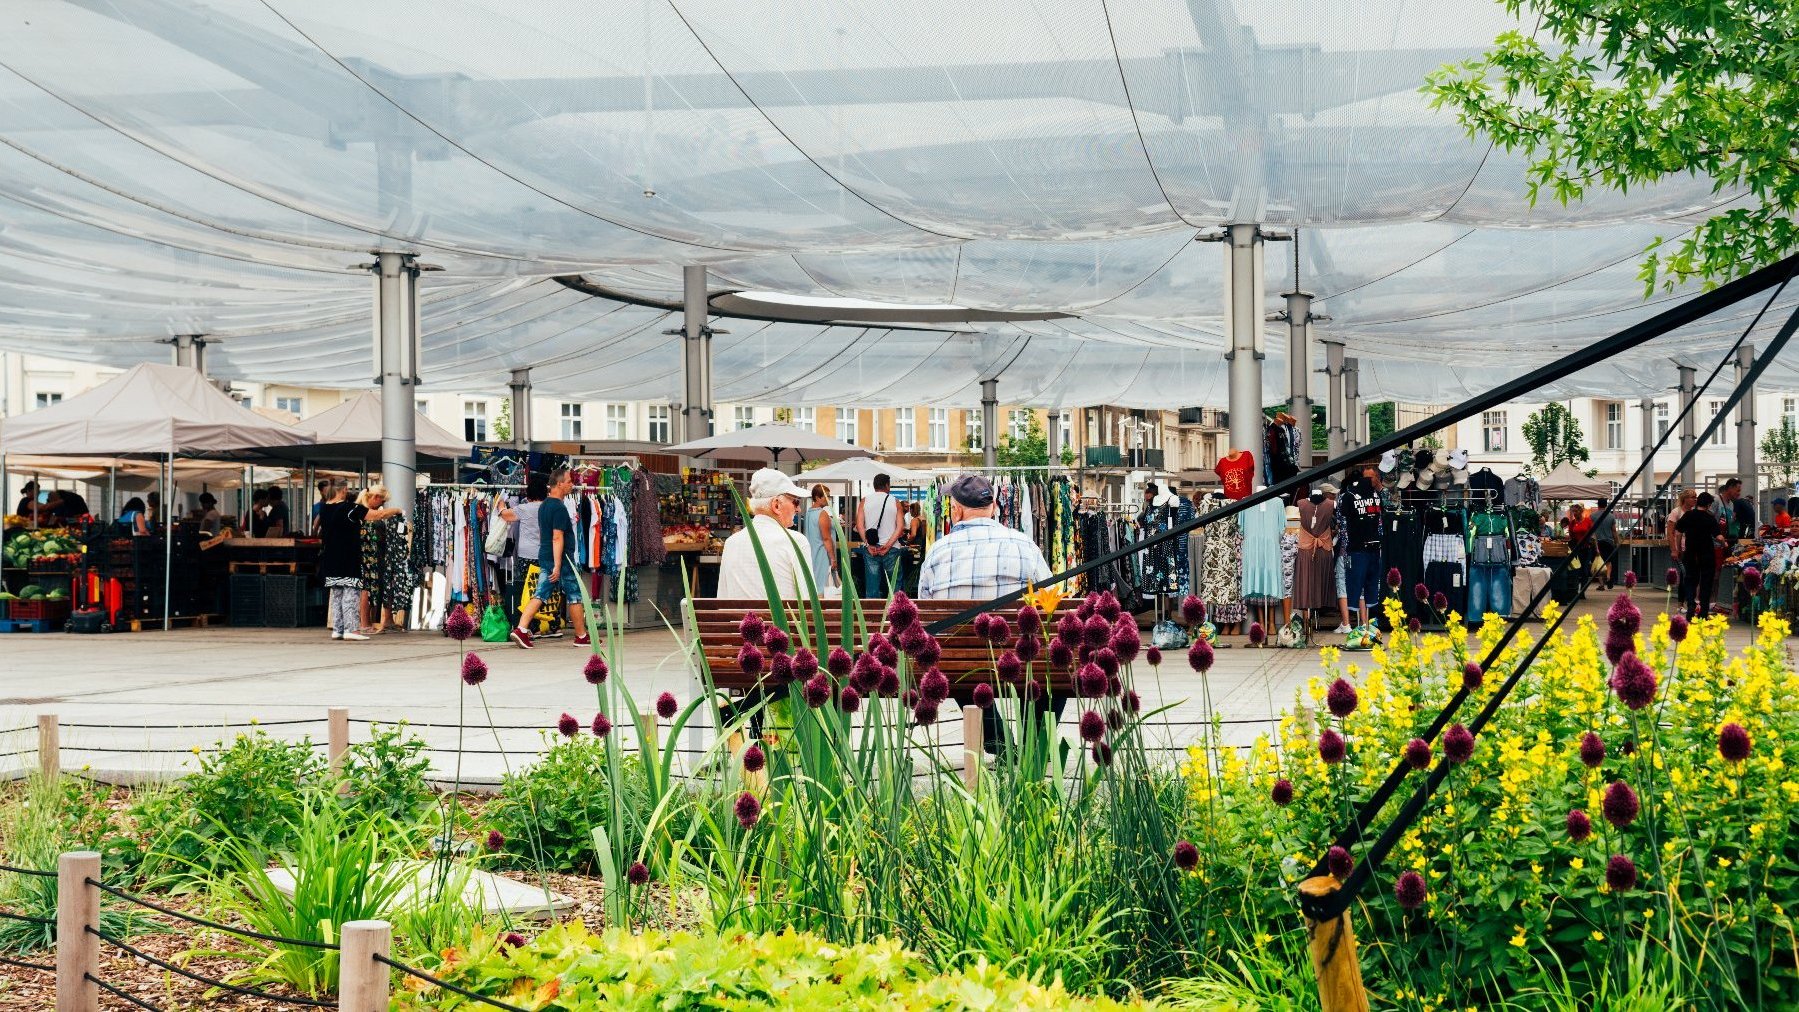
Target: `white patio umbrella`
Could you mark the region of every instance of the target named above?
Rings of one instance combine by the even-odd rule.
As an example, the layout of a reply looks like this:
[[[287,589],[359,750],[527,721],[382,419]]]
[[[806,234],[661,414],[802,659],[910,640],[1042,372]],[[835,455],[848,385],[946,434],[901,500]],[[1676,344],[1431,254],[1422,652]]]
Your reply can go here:
[[[799,476],[807,482],[857,482],[872,481],[877,474],[887,474],[894,484],[925,484],[935,480],[935,475],[931,472],[914,470],[883,462],[865,456],[846,459],[804,472]]]
[[[666,448],[663,452],[695,457],[739,459],[776,464],[784,453],[789,453],[798,460],[842,460],[866,455],[867,450],[842,441],[788,425],[766,424],[721,433]]]

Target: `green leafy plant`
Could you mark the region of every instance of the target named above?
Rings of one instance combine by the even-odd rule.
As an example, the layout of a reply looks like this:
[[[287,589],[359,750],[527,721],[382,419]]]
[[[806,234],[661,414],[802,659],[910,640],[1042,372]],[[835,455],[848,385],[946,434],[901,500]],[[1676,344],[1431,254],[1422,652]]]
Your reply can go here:
[[[1799,469],[1799,429],[1796,429],[1791,418],[1783,416],[1779,425],[1766,432],[1760,442],[1760,451],[1763,462],[1774,466],[1774,472],[1783,486],[1791,486]]]
[[[1545,475],[1564,462],[1580,465],[1590,460],[1590,452],[1584,443],[1585,436],[1577,419],[1567,406],[1559,402],[1549,402],[1540,409],[1527,416],[1522,426],[1522,434],[1532,453],[1531,467],[1536,474]]]
[[[104,815],[86,784],[67,777],[53,781],[33,775],[22,794],[0,807],[0,826],[4,827],[0,844],[0,863],[23,869],[56,871],[61,853],[96,848],[106,831]],[[54,920],[57,912],[58,881],[54,878],[0,871],[0,910],[33,918]],[[55,943],[55,926],[0,917],[0,951],[27,952],[50,949]],[[100,929],[120,938],[141,927],[156,928],[152,922],[146,922],[109,901],[102,904]]]
[[[139,824],[153,829],[146,847],[145,876],[155,879],[169,876],[201,880],[228,852],[221,844],[231,839],[258,851],[274,851],[287,844],[294,827],[300,823],[307,789],[327,775],[326,761],[307,738],[291,743],[257,730],[236,735],[220,752],[202,755],[198,769],[181,780],[181,791],[144,796],[134,807],[131,815]]]
[[[535,763],[505,777],[499,793],[484,807],[483,824],[502,835],[504,843],[495,860],[503,867],[534,868],[540,856],[547,869],[593,875],[600,868],[590,831],[608,820],[614,782],[624,786],[624,806],[634,811],[643,811],[648,800],[634,771],[641,761],[637,756],[624,756],[621,761],[621,775],[615,778],[607,774],[606,743],[585,733],[551,744]]]
[[[349,789],[345,801],[354,811],[371,816],[384,816],[402,825],[412,825],[428,814],[435,799],[427,780],[431,765],[425,740],[407,734],[405,723],[395,725],[371,725],[369,740],[350,745],[345,754],[343,774]]]

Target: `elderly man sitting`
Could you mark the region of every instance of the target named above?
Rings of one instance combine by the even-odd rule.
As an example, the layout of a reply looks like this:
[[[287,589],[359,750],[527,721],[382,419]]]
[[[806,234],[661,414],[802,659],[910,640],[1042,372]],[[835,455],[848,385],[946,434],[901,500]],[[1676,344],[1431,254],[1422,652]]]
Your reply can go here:
[[[751,538],[752,528],[782,600],[795,600],[807,597],[806,581],[801,571],[811,553],[805,537],[791,527],[807,495],[789,476],[771,468],[761,468],[750,479],[748,504],[752,514],[751,523],[725,539],[720,561],[718,597],[729,599],[766,599],[767,592]]]
[[[923,561],[918,587],[922,599],[988,600],[1045,581],[1053,574],[1032,538],[997,522],[993,485],[986,477],[963,473],[950,484],[951,530],[931,546]]]

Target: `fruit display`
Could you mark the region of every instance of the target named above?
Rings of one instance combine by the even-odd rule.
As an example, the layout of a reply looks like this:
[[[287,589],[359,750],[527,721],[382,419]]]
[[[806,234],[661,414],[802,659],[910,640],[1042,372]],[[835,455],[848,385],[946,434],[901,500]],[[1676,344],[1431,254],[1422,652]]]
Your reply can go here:
[[[32,562],[59,561],[78,562],[85,548],[75,535],[61,528],[47,528],[15,533],[6,539],[0,553],[6,566],[14,568],[27,568]]]
[[[0,590],[0,600],[39,601],[63,601],[69,599],[69,592],[63,588],[52,588],[47,590],[36,584],[29,584],[24,587],[16,594]]]

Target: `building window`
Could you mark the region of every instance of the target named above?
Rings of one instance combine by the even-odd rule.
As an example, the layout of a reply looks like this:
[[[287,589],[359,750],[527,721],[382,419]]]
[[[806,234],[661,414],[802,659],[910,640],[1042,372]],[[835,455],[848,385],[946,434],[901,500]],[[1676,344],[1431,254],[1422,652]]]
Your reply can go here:
[[[755,414],[755,408],[747,406],[739,406],[734,408],[734,427],[739,430],[751,428],[756,425]]]
[[[895,410],[895,448],[899,450],[911,450],[916,448],[916,408],[901,408]]]
[[[665,444],[671,442],[671,431],[672,409],[668,404],[648,406],[647,438],[651,442]]]
[[[1619,450],[1623,448],[1623,402],[1608,401],[1603,403],[1602,412],[1602,450]]]
[[[1783,398],[1782,417],[1784,423],[1795,430],[1799,430],[1799,398],[1789,396]]]
[[[982,435],[982,427],[983,417],[980,411],[968,410],[964,412],[965,430],[968,448],[972,450],[978,450],[983,448]]]
[[[1482,417],[1482,440],[1483,452],[1494,453],[1506,453],[1507,429],[1507,419],[1506,412],[1501,410],[1484,411]]]
[[[35,407],[41,408],[60,403],[63,397],[61,393],[40,392],[35,395]]]
[[[1026,409],[1011,409],[1009,413],[1009,434],[1011,439],[1015,441],[1024,439],[1028,433],[1030,421],[1030,411]]]
[[[935,451],[947,451],[949,446],[948,437],[948,409],[934,408],[929,409],[928,426],[929,449]]]
[[[1058,413],[1057,422],[1060,433],[1060,447],[1065,451],[1072,449],[1073,443],[1072,435],[1073,431],[1072,414],[1066,411]]]
[[[583,438],[582,427],[582,405],[578,403],[565,402],[560,405],[561,438],[565,440],[579,440]]]
[[[812,407],[792,408],[792,422],[793,426],[803,431],[816,432],[816,409]]]
[[[464,401],[464,440],[471,442],[484,442],[488,437],[487,407],[485,401]]]
[[[303,399],[297,396],[291,397],[278,396],[274,399],[276,410],[287,412],[299,417],[303,414]]]
[[[415,402],[415,409],[417,413],[423,415],[427,414],[428,402],[422,398],[418,398]]]
[[[1665,402],[1657,402],[1655,407],[1656,435],[1658,440],[1666,437],[1670,427],[1670,412],[1669,405]]]
[[[836,408],[835,415],[836,438],[847,443],[858,444],[858,411],[853,408]]]
[[[614,403],[605,405],[604,413],[605,417],[605,438],[609,440],[629,440],[629,406],[625,404],[618,404]]]
[[[1729,426],[1727,422],[1718,425],[1714,431],[1710,440],[1710,445],[1719,446],[1726,445]],[[1709,400],[1708,405],[1708,412],[1709,418],[1721,418],[1724,414],[1724,400]]]

